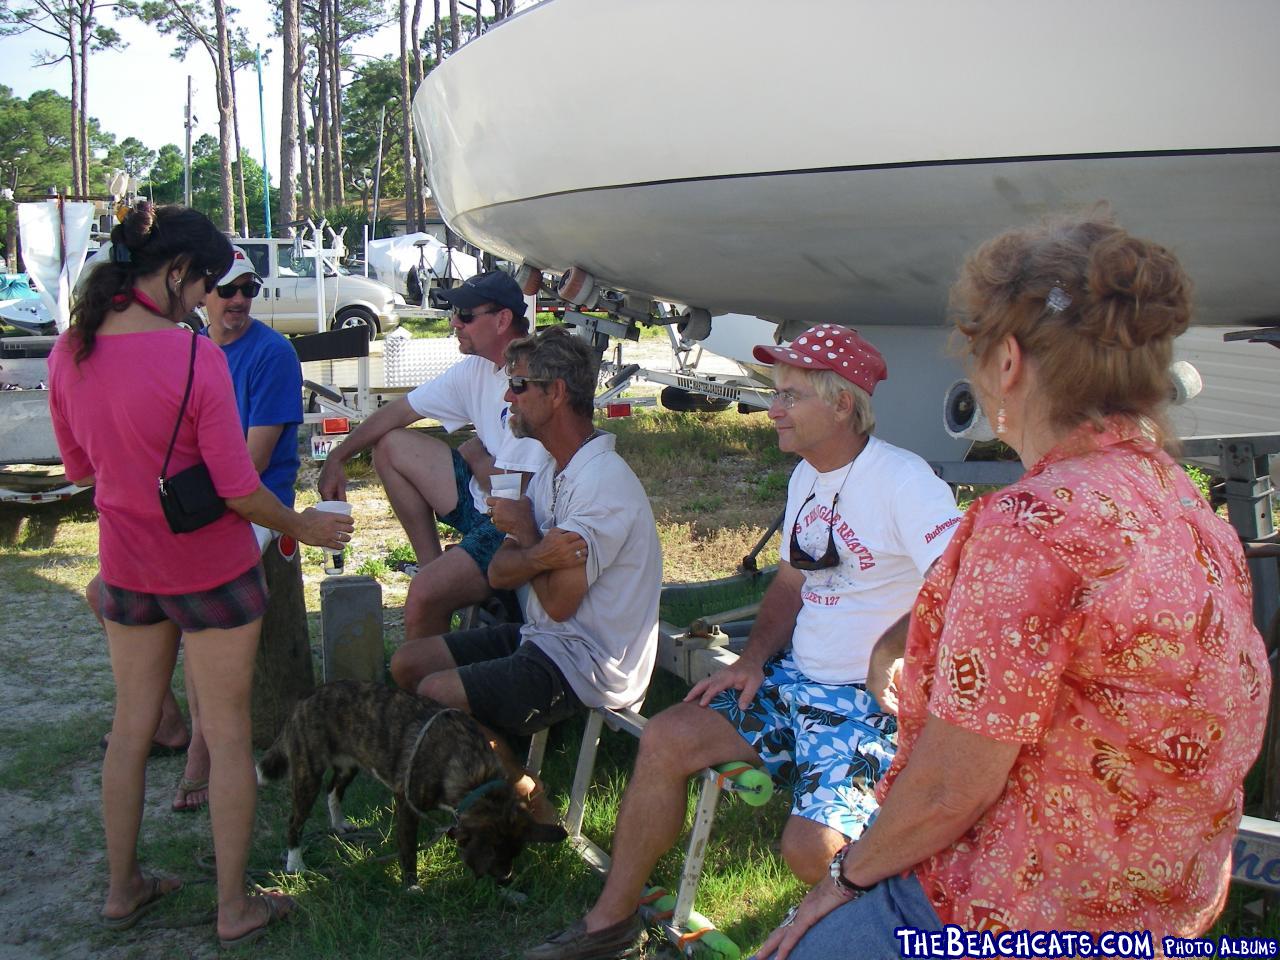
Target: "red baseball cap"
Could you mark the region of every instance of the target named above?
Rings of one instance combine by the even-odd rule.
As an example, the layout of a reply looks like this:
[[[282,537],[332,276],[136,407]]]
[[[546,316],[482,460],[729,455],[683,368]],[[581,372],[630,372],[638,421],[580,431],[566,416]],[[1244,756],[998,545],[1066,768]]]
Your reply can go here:
[[[808,329],[788,345],[758,345],[753,348],[753,354],[756,359],[768,364],[778,363],[802,369],[829,369],[862,389],[869,395],[873,393],[876,383],[887,379],[887,366],[880,352],[853,329],[839,325],[823,324]]]

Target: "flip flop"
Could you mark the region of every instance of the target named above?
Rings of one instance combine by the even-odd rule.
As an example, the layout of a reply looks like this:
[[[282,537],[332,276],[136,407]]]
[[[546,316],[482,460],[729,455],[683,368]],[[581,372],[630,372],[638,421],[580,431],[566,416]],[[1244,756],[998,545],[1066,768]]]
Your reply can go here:
[[[152,758],[172,757],[182,755],[187,752],[190,741],[180,746],[170,746],[153,741],[148,756]],[[109,741],[108,736],[104,734],[98,743],[103,752],[107,750]]]
[[[100,916],[100,923],[106,929],[113,932],[124,932],[135,926],[144,915],[160,903],[163,898],[181,889],[181,883],[170,891],[162,888],[163,879],[155,875],[147,875],[151,885],[149,894],[128,914],[118,917]]]
[[[183,794],[184,805],[180,806],[175,803],[171,804],[171,811],[178,813],[194,813],[204,808],[208,802],[207,794],[204,800],[194,805],[185,802],[191,793],[208,789],[208,779],[193,780],[184,776],[179,779],[178,791]]]
[[[274,923],[288,919],[296,908],[296,903],[291,897],[283,896],[262,895],[251,898],[265,901],[268,909],[267,918],[264,923],[239,936],[231,938],[219,938],[220,948],[229,949],[247,945],[256,941],[268,932],[268,928]],[[288,908],[283,907],[287,902]]]

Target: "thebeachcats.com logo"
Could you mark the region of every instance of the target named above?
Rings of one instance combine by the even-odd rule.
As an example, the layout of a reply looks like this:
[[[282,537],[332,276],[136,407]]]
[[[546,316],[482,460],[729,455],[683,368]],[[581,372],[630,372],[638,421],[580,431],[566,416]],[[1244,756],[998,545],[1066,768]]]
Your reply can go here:
[[[1037,958],[1098,957],[1143,960],[1154,957],[1154,937],[1149,931],[1105,931],[1096,933],[1085,931],[1032,930],[970,931],[949,923],[940,930],[925,930],[909,927],[895,929],[901,957],[905,960],[920,958]]]

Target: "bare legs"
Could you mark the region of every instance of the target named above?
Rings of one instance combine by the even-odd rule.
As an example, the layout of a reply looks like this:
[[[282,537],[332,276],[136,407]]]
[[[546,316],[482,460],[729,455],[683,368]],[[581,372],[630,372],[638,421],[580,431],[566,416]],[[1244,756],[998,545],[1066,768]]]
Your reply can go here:
[[[251,745],[250,699],[253,667],[261,623],[259,619],[247,625],[229,630],[208,630],[187,634],[185,640],[188,669],[193,679],[201,723],[210,756],[209,801],[217,868],[218,917],[217,931],[220,938],[234,938],[267,922],[264,909],[245,893],[244,876],[257,796]]]
[[[612,846],[612,865],[602,893],[585,918],[588,932],[595,932],[620,922],[635,912],[646,883],[658,859],[674,844],[683,826],[686,807],[686,784],[689,777],[708,765],[738,760],[757,764],[759,758],[728,721],[715,712],[692,704],[680,703],[650,719],[641,738],[637,760],[620,805]]]
[[[146,762],[176,657],[178,638],[177,626],[167,622],[143,627],[130,627],[108,622],[106,628],[117,693],[112,733],[104,761],[102,776],[102,805],[109,871],[109,887],[102,913],[107,917],[123,917],[137,907],[148,891],[137,860],[137,842],[143,806]]]
[[[491,592],[484,574],[470,557],[458,550],[442,553],[435,519],[456,509],[459,497],[450,447],[441,440],[402,428],[385,433],[374,448],[374,464],[394,511],[405,530],[419,563],[419,574],[413,578],[404,607],[405,639],[412,640],[448,632],[453,611],[485,599]]]
[[[189,738],[184,718],[171,688],[167,684],[161,706],[160,718],[152,737],[154,743],[168,747],[179,748],[188,743]],[[105,626],[100,607],[101,576],[96,573],[85,590],[86,600],[96,619]]]
[[[411,641],[440,635],[449,632],[453,614],[456,610],[484,601],[492,592],[485,576],[473,558],[462,549],[456,548],[445,552],[420,568],[410,585],[403,609],[405,641]]]

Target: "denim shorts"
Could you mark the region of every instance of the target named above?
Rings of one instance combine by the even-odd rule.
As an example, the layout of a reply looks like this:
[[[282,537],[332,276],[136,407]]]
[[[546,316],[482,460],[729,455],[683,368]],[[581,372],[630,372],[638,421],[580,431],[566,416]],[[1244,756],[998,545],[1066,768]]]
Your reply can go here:
[[[739,690],[725,689],[708,705],[727,719],[760,757],[774,782],[789,789],[793,796],[792,814],[810,819],[856,840],[878,809],[873,787],[888,769],[896,750],[897,717],[883,712],[861,684],[827,685],[811,680],[798,669],[788,651],[766,663],[762,686],[745,713],[738,705]]]
[[[898,930],[938,931],[942,929],[942,924],[915,875],[912,871],[904,876],[891,877],[877,884],[867,893],[853,902],[838,907],[812,927],[800,941],[790,955],[790,960],[831,960],[835,958],[856,958],[860,960],[900,960],[904,955]]]
[[[502,624],[493,627],[447,633],[443,639],[458,668],[458,675],[468,699],[471,714],[480,722],[500,732],[515,736],[528,736],[554,725],[585,708],[555,663],[536,644],[521,641],[521,627],[517,624]]]
[[[268,596],[263,566],[259,563],[238,577],[213,589],[194,593],[167,595],[140,592],[112,586],[100,580],[101,613],[104,619],[127,626],[146,626],[169,620],[185,632],[195,632],[207,629],[230,629],[246,625],[263,616],[266,609]]]
[[[493,525],[490,516],[476,509],[469,485],[473,475],[465,460],[455,448],[451,451],[457,496],[457,506],[447,514],[439,516],[439,520],[462,534],[462,539],[458,546],[474,560],[482,573],[487,575],[488,566],[506,536]]]

